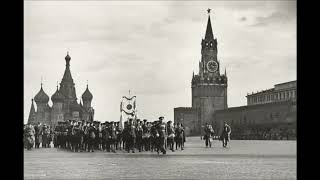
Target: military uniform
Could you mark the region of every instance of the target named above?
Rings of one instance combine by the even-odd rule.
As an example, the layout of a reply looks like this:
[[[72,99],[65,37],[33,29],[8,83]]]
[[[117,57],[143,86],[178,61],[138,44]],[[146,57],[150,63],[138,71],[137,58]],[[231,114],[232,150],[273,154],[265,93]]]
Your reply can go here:
[[[108,125],[109,126],[108,122],[105,122],[102,132],[103,144],[103,150],[106,151],[110,152],[110,140],[111,136],[110,135],[109,129]]]
[[[211,129],[210,129],[208,124],[206,124],[206,126],[204,130],[205,133],[204,138],[205,142],[205,146],[208,147],[208,146],[211,147],[211,143],[210,139],[212,134]]]
[[[143,134],[142,139],[143,143],[143,147],[145,151],[149,151],[150,149],[150,128],[148,127],[149,123],[149,121],[148,123],[146,119],[145,118],[144,123],[142,126]]]
[[[129,120],[128,130],[129,134],[128,139],[128,153],[129,153],[131,149],[134,154],[135,150],[136,136],[136,128],[132,121],[132,119]]]
[[[72,150],[75,152],[81,151],[80,150],[81,136],[80,127],[79,125],[74,125],[72,129]]]
[[[89,137],[88,140],[88,152],[94,152],[94,146],[96,135],[96,130],[94,126],[93,125],[92,123],[88,128]]]
[[[159,154],[159,150],[164,154],[166,154],[165,145],[166,128],[166,125],[163,121],[162,123],[163,117],[161,117],[159,118],[159,122],[156,126],[157,131],[159,135],[159,136],[156,137],[156,139],[158,147],[157,151]]]
[[[174,152],[174,143],[175,133],[175,129],[173,125],[172,124],[171,125],[172,121],[167,122],[170,124],[167,126],[167,130],[168,136],[167,141],[169,149],[173,151],[171,152]]]
[[[223,147],[226,147],[228,142],[229,140],[230,142],[230,138],[231,128],[226,122],[224,125],[224,127],[222,133],[222,143]]]
[[[183,145],[184,139],[184,130],[182,126],[181,127],[181,123],[179,123],[177,128],[176,129],[176,138],[177,136],[176,140],[177,138],[176,146],[176,151],[180,146],[182,151],[184,149]]]
[[[137,148],[139,151],[140,152],[142,151],[143,143],[143,138],[142,140],[143,132],[141,121],[137,121],[136,134],[136,140]]]
[[[110,127],[109,132],[110,130],[110,134],[111,140],[110,138],[111,143],[110,141],[111,145],[111,151],[113,152],[117,152],[115,151],[116,147],[117,135],[116,127],[113,121],[112,120]]]
[[[122,132],[122,134],[123,148],[127,151],[129,151],[129,137],[130,139],[129,135],[130,137],[129,132],[129,125],[127,121],[125,122],[124,123],[124,128]]]
[[[49,147],[50,137],[50,131],[48,127],[49,126],[44,125],[42,129],[42,134],[43,132],[42,137],[42,147],[46,148]]]
[[[118,147],[121,151],[122,137],[122,127],[121,129],[120,125],[118,121],[116,124],[117,139],[116,146],[116,150],[118,150]]]
[[[40,124],[38,124],[34,126],[35,134],[35,148],[39,148],[40,144],[40,138],[39,140],[40,132]]]

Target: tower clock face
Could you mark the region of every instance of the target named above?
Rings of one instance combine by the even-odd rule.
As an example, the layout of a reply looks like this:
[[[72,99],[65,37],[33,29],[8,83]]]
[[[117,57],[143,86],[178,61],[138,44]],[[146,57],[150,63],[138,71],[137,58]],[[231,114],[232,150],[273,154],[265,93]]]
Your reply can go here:
[[[209,72],[213,73],[217,71],[218,67],[218,65],[216,61],[210,60],[207,64],[207,68]]]

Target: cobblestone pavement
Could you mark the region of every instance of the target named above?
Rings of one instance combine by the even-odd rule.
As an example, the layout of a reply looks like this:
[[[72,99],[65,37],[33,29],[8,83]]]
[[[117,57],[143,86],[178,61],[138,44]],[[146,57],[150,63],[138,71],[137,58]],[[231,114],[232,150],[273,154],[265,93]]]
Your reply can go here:
[[[25,179],[256,179],[296,179],[296,141],[243,141],[237,140],[231,141],[229,148],[222,148],[221,142],[216,140],[213,144],[213,148],[204,148],[204,142],[198,137],[187,138],[184,151],[169,152],[165,155],[157,155],[157,153],[145,152],[128,153],[120,151],[116,153],[111,153],[96,151],[93,153],[85,152],[77,153],[54,148],[24,150],[24,175]]]

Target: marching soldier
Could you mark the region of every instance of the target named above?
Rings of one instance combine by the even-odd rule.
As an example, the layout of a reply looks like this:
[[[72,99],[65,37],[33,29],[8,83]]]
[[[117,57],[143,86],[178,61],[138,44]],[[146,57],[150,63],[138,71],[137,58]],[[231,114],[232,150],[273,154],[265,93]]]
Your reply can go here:
[[[103,128],[102,132],[103,140],[103,150],[104,150],[108,152],[110,152],[110,140],[111,138],[109,129],[108,125],[109,127],[109,123],[106,121]]]
[[[115,152],[116,148],[116,144],[117,138],[116,131],[116,127],[113,121],[111,121],[110,129],[110,133],[111,139],[110,138],[111,147],[111,151],[115,153],[116,151]]]
[[[85,122],[86,121],[82,120],[79,126],[79,130],[80,140],[80,145],[79,149],[80,147],[80,152],[84,151],[83,150],[84,142],[84,135],[85,137],[84,130]]]
[[[98,135],[99,133],[98,140],[98,149],[101,150],[102,150],[102,123],[99,123],[98,130]]]
[[[85,150],[83,151],[88,151],[89,153],[89,135],[90,137],[89,131],[90,127],[89,129],[90,125],[90,122],[87,122],[83,129],[84,131],[84,136],[83,140],[84,138],[84,144],[83,142],[84,146],[83,149]]]
[[[223,129],[222,134],[222,143],[223,147],[226,147],[228,142],[229,141],[230,141],[231,128],[227,123],[225,120]]]
[[[124,150],[129,151],[129,126],[127,121],[125,122],[124,123],[124,128],[122,132],[122,136],[123,146]]]
[[[116,132],[117,137],[116,146],[116,150],[118,150],[118,147],[121,151],[122,137],[122,129],[120,125],[120,122],[116,122],[116,130],[117,134]]]
[[[67,147],[65,148],[72,150],[72,130],[73,124],[72,120],[69,120],[69,123],[67,125],[67,132],[66,141]]]
[[[211,140],[210,142],[211,135],[211,131],[209,127],[209,124],[207,123],[205,123],[204,134],[205,132],[204,138],[205,142],[205,146],[208,147],[208,146],[211,147]]]
[[[175,133],[175,129],[172,123],[172,121],[168,121],[168,128],[167,126],[168,137],[167,141],[169,149],[173,151],[171,152],[174,152],[174,143]]]
[[[47,148],[50,141],[49,139],[50,133],[50,132],[48,127],[45,123],[42,130],[43,131],[42,140],[42,147]]]
[[[128,139],[128,153],[129,153],[131,149],[133,154],[134,152],[135,154],[135,150],[136,136],[136,132],[135,134],[136,128],[132,121],[134,119],[129,119],[128,130],[129,134]]]
[[[96,130],[93,124],[94,123],[90,123],[90,126],[88,128],[89,139],[88,140],[88,152],[94,152],[94,146],[96,135]]]
[[[80,149],[81,138],[80,125],[75,123],[74,124],[72,130],[72,149],[74,152],[78,152]]]
[[[158,130],[158,135],[155,136],[157,136],[156,138],[158,142],[158,147],[157,151],[159,154],[159,150],[164,154],[166,154],[166,151],[164,146],[165,144],[166,129],[166,125],[163,121],[164,117],[162,116],[160,117],[159,118],[159,122],[156,126],[157,132]]]
[[[39,148],[40,144],[40,138],[39,140],[41,124],[42,123],[38,122],[37,125],[34,126],[35,134],[35,148]]]
[[[176,135],[177,139],[176,146],[176,151],[178,147],[181,147],[181,150],[185,149],[183,148],[184,136],[184,130],[181,123],[178,123],[178,127],[176,129]]]
[[[149,137],[151,146],[150,151],[151,149],[151,152],[155,151],[153,150],[158,151],[158,143],[157,139],[159,136],[158,129],[157,131],[156,125],[158,122],[159,121],[156,121],[152,122],[152,123],[150,127],[150,134],[151,136]]]
[[[141,119],[137,119],[136,135],[136,138],[137,148],[139,151],[140,152],[141,152],[143,144],[142,137],[143,134],[142,123],[140,120]]]
[[[144,118],[142,127],[143,133],[142,140],[143,146],[145,151],[149,151],[150,147],[150,140],[149,142],[150,132],[148,126],[149,122],[147,122],[146,118],[145,120]]]

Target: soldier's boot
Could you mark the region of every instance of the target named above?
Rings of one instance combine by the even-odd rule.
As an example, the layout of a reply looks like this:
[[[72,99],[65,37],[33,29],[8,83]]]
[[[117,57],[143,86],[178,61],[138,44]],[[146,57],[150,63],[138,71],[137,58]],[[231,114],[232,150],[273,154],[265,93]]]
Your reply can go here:
[[[175,152],[174,148],[174,144],[172,142],[171,147],[172,152]]]

